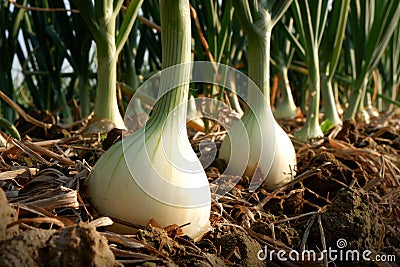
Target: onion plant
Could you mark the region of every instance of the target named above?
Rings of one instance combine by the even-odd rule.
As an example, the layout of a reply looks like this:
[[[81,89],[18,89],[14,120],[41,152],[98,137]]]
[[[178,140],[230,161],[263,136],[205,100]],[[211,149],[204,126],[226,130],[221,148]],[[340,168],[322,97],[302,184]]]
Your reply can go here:
[[[83,0],[74,0],[75,5],[77,6],[95,41],[97,50],[97,57],[98,71],[96,103],[95,102],[94,114],[98,119],[105,120],[112,123],[112,126],[119,128],[125,128],[124,121],[118,108],[116,91],[117,73],[117,66],[118,56],[122,49],[129,35],[143,0],[134,0],[130,1],[125,15],[121,25],[117,32],[116,25],[117,18],[124,1],[122,0],[101,0],[97,1]]]
[[[292,7],[296,33],[299,35],[298,42],[295,41],[298,39],[292,38],[293,42],[297,49],[300,55],[304,56],[304,61],[308,68],[308,103],[307,118],[305,124],[301,130],[295,133],[297,137],[305,140],[309,138],[324,136],[319,125],[320,88],[319,53],[319,47],[321,38],[324,32],[324,28],[328,13],[328,0],[318,1],[312,1],[306,0],[304,1],[295,1]]]
[[[0,117],[0,128],[3,128],[8,131],[9,134],[13,137],[19,140],[21,139],[20,135],[17,129],[16,128],[11,122],[6,119],[2,117]],[[0,142],[0,146],[6,145],[4,143]],[[2,137],[1,135],[0,133],[0,137]]]
[[[384,85],[387,90],[392,101],[400,100],[399,96],[400,78],[400,55],[399,51],[400,45],[400,19],[392,37],[380,62],[379,67],[380,72],[384,81]],[[393,110],[395,105],[391,102],[387,110]]]
[[[162,67],[158,95],[159,99],[154,106],[150,117],[145,126],[111,147],[98,161],[87,181],[88,193],[97,209],[103,214],[137,224],[146,225],[152,218],[164,227],[174,224],[181,226],[184,233],[195,239],[199,238],[209,227],[209,219],[211,204],[211,193],[206,175],[199,160],[191,147],[187,134],[186,125],[187,100],[189,91],[190,65],[185,63],[191,62],[191,31],[189,2],[185,0],[160,0],[161,23]],[[119,225],[116,231],[128,231]]]
[[[243,59],[243,51],[246,45],[246,38],[235,15],[231,17],[231,22],[229,25],[229,32],[227,44],[225,48],[224,54],[222,58],[222,63],[229,65],[233,67],[237,66]],[[238,93],[244,93],[237,91],[240,89],[236,82],[236,78],[233,74],[232,77],[226,77],[230,83],[230,87],[232,90],[227,92],[229,100],[229,103],[233,110],[235,110],[239,116],[242,116],[244,112],[243,111],[238,98]]]
[[[18,43],[17,39],[23,17],[26,10],[24,9],[15,8],[9,1],[3,1],[0,5],[0,52],[1,56],[0,65],[0,89],[4,92],[11,98],[15,98],[12,71],[16,49]],[[0,116],[3,115],[5,119],[12,120],[15,118],[15,114],[9,106],[0,104],[1,109],[0,112]],[[17,1],[26,6],[26,0],[24,1]]]
[[[342,49],[342,45],[345,35],[346,25],[348,16],[350,0],[345,0],[343,1],[333,1],[331,9],[328,15],[327,20],[319,49],[320,78],[322,94],[322,100],[324,111],[324,118],[328,120],[331,125],[341,124],[342,122],[339,116],[336,103],[336,98],[333,89],[333,78],[336,72]]]
[[[290,41],[284,34],[282,34],[285,30],[284,26],[286,25],[284,20],[289,21],[287,26],[289,31],[292,31],[293,25],[293,20],[288,16],[283,16],[282,20],[276,25],[274,31],[272,31],[272,53],[271,57],[272,59],[272,63],[276,70],[278,78],[278,88],[281,94],[281,98],[280,98],[275,106],[274,117],[277,119],[294,119],[297,115],[297,108],[295,104],[291,89],[288,75],[288,71],[292,61],[295,50]]]
[[[63,76],[63,70],[65,61],[69,55],[54,37],[52,33],[61,31],[60,28],[65,26],[58,22],[56,12],[45,12],[38,10],[28,10],[24,15],[24,19],[22,22],[21,35],[18,39],[18,45],[16,48],[16,52],[19,62],[22,67],[22,73],[24,76],[24,84],[28,90],[36,109],[53,111],[60,108],[64,122],[72,122],[72,114],[66,100],[72,98],[73,92],[69,89]],[[38,7],[50,11],[55,8],[66,9],[64,1],[42,1],[36,0],[29,3],[34,7]]]
[[[375,0],[352,0],[350,6],[350,10],[348,23],[349,35],[349,41],[351,44],[347,46],[353,55],[351,64],[352,68],[352,87],[348,106],[344,113],[344,119],[355,119],[358,110],[363,108],[362,106],[366,93],[367,86],[371,73],[377,66],[390,40],[393,33],[398,25],[400,17],[400,6],[397,0],[389,0],[385,1]]]
[[[332,87],[332,82],[340,56],[343,40],[345,35],[346,23],[350,0],[338,1],[334,1],[330,10],[330,0],[315,1],[307,0],[305,1],[296,1],[292,7],[294,22],[295,20],[295,30],[298,35],[298,39],[294,37],[291,31],[288,31],[291,40],[297,51],[308,67],[308,106],[306,122],[302,129],[295,133],[297,137],[304,140],[310,138],[324,136],[319,124],[320,93],[322,88],[325,116],[333,125],[340,124],[341,120],[337,112],[336,103]]]
[[[93,61],[92,44],[93,38],[82,18],[80,15],[74,12],[56,12],[54,13],[58,27],[48,27],[48,33],[55,43],[65,54],[68,62],[73,71],[73,75],[70,76],[71,80],[69,85],[74,96],[79,92],[79,97],[78,97],[81,114],[80,115],[84,117],[89,115],[91,107],[91,88],[90,81],[92,78]],[[71,9],[75,11],[75,5],[71,2]]]
[[[233,165],[233,169],[226,172],[239,176],[243,174],[234,166],[241,166],[242,161],[248,163],[244,174],[253,178],[252,184],[258,187],[261,183],[268,188],[274,189],[289,181],[292,176],[296,162],[295,151],[289,138],[272,117],[270,102],[270,44],[271,32],[274,26],[291,4],[292,0],[280,1],[266,1],[264,6],[258,1],[232,1],[238,19],[247,37],[248,75],[260,89],[264,97],[260,97],[249,90],[248,104],[253,110],[247,107],[241,120],[232,126],[230,136],[224,139],[220,149],[220,157]],[[245,153],[231,153],[231,145],[238,146],[242,145],[243,140],[236,143],[232,143],[244,138],[247,133],[250,146],[249,159]],[[246,133],[242,131],[241,123],[243,123]],[[271,150],[266,144],[274,146]]]
[[[336,100],[333,89],[333,79],[339,62],[342,49],[342,44],[344,39],[349,10],[350,0],[344,0],[342,1],[333,1],[331,10],[328,14],[327,22],[324,31],[319,49],[320,77],[321,81],[322,101],[325,114],[324,115],[325,119],[328,119],[331,125],[336,125],[342,123],[337,110]]]

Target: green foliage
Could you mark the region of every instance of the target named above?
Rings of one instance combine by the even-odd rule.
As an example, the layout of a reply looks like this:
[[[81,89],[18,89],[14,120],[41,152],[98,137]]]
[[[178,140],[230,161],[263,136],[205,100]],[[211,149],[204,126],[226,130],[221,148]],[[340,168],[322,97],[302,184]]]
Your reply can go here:
[[[349,107],[344,114],[344,118],[354,118],[361,105],[366,93],[366,88],[369,79],[372,72],[377,66],[385,49],[389,42],[393,33],[398,26],[400,17],[400,6],[397,0],[379,1],[381,0],[351,0],[350,8],[351,6],[348,23],[348,40],[349,44],[346,47],[351,50],[348,52],[352,55],[350,64],[352,73],[351,77],[353,78],[352,87],[349,102]]]
[[[334,99],[339,99],[347,108],[343,118],[354,118],[364,102],[369,86],[376,85],[380,91],[376,94],[381,110],[397,108],[399,100],[400,72],[400,6],[397,0],[352,0],[336,1],[322,0],[283,1],[275,0],[258,1],[220,0],[189,0],[192,7],[192,55],[194,60],[214,61],[236,67],[248,73],[248,66],[257,64],[249,62],[251,56],[246,45],[246,37],[251,47],[260,31],[267,30],[272,33],[271,44],[271,56],[285,103],[279,112],[286,117],[295,117],[295,103],[302,106],[302,110],[307,113],[307,123],[301,135],[303,139],[325,133],[326,121],[334,125],[341,122]],[[107,1],[76,0],[72,1],[56,0],[15,0],[17,6],[8,1],[0,3],[0,89],[12,99],[25,107],[58,112],[63,122],[72,121],[73,117],[70,108],[72,99],[77,100],[82,116],[87,116],[93,108],[97,116],[122,121],[116,100],[116,84],[122,81],[127,92],[120,106],[127,105],[131,92],[127,88],[137,88],[140,82],[161,69],[161,36],[159,31],[135,19],[139,15],[156,25],[160,25],[160,9],[158,0]],[[228,103],[241,114],[241,108],[236,95],[217,87],[195,84],[193,94],[215,97]],[[9,121],[16,119],[15,111],[0,101],[0,115]],[[21,87],[13,80],[14,70],[19,64],[23,68],[19,74],[22,79]],[[270,80],[262,82],[265,94],[269,97]],[[320,106],[326,119],[321,125],[319,119]],[[338,84],[340,90],[333,92],[333,84]],[[233,77],[222,77],[232,80],[232,88],[236,85]],[[114,99],[112,104],[105,104],[109,99]],[[256,61],[269,60],[264,56]],[[237,90],[244,90],[241,85],[237,85]],[[378,78],[372,81],[372,72]],[[206,127],[211,128],[212,124],[206,123]],[[265,71],[260,67],[260,75]],[[64,11],[71,8],[74,12]],[[308,77],[305,83],[304,73]]]
[[[380,61],[378,65],[378,68],[383,79],[383,83],[382,87],[385,92],[381,92],[388,97],[393,101],[400,100],[399,94],[400,80],[400,55],[399,51],[400,43],[400,19],[398,24]],[[387,109],[391,110],[396,106],[392,101],[390,106]]]
[[[143,0],[136,0],[130,1],[119,29],[116,28],[117,24],[117,18],[124,1],[122,0],[113,1],[101,0],[93,2],[89,0],[75,0],[74,2],[80,11],[82,17],[93,36],[96,43],[98,70],[96,104],[94,110],[95,120],[105,120],[113,126],[111,127],[125,128],[124,122],[117,105],[117,98],[116,89],[117,75],[116,71],[118,57],[128,39],[131,30],[133,26]],[[104,127],[100,124],[99,127]]]
[[[66,51],[54,36],[54,32],[60,32],[63,26],[61,21],[58,20],[57,13],[53,12],[40,12],[32,10],[25,13],[24,19],[22,22],[21,32],[22,36],[19,40],[19,44],[17,48],[17,54],[20,65],[25,67],[23,67],[24,82],[28,88],[37,109],[55,110],[61,107],[64,120],[72,122],[72,117],[67,102],[73,96],[73,92],[69,90],[62,75],[64,61],[69,56]],[[64,1],[60,0],[47,2],[42,0],[36,0],[29,3],[33,6],[47,8],[57,8],[66,9]]]
[[[274,116],[277,119],[294,119],[297,115],[297,109],[293,97],[288,76],[288,72],[294,56],[295,50],[290,41],[282,32],[285,32],[285,28],[292,32],[293,28],[293,21],[289,15],[285,15],[272,31],[271,42],[271,63],[275,68],[278,78],[278,89],[282,96],[277,100]]]
[[[3,128],[7,130],[11,136],[19,140],[21,140],[20,134],[19,133],[15,126],[10,122],[4,118],[0,117],[0,128]]]
[[[322,131],[324,135],[328,133],[328,131],[332,129],[332,127],[333,129],[335,125],[331,123],[329,119],[325,119],[320,126]]]
[[[93,76],[93,54],[91,51],[93,38],[82,18],[79,13],[55,12],[57,29],[53,26],[49,27],[48,34],[58,48],[64,52],[65,57],[73,71],[71,77],[70,75],[71,80],[69,84],[68,89],[72,96],[78,99],[79,101],[82,116],[87,116],[90,112],[90,104],[92,97],[90,81]],[[71,9],[76,9],[75,4],[71,3]]]
[[[328,8],[329,0],[318,1],[306,0],[304,1],[295,1],[292,7],[293,16],[295,23],[295,30],[298,35],[298,39],[292,38],[293,43],[299,53],[303,57],[308,69],[308,82],[309,88],[307,96],[308,96],[308,107],[306,123],[301,130],[296,133],[296,136],[301,139],[306,140],[309,138],[319,137],[323,135],[319,125],[320,91],[321,91],[320,62],[319,53],[321,41],[323,37],[328,15]]]
[[[2,1],[0,4],[0,51],[1,58],[0,63],[0,90],[4,91],[8,96],[14,100],[16,99],[12,74],[12,70],[14,63],[14,57],[16,53],[18,33],[25,13],[25,9],[16,9],[9,1]],[[3,116],[10,120],[14,120],[15,115],[8,105],[1,105],[0,101],[0,115],[3,114]],[[21,1],[17,1],[17,3],[26,5],[26,0]]]

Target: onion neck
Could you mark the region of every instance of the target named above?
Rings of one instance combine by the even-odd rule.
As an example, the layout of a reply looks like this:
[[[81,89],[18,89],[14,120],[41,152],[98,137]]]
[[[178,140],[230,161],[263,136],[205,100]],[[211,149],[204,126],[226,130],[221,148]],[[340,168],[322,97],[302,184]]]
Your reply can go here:
[[[321,87],[322,95],[323,106],[325,110],[325,118],[329,119],[330,123],[334,125],[342,124],[342,122],[337,111],[336,103],[335,98],[332,87],[332,81],[331,76],[326,75],[325,73],[321,73],[320,78]]]
[[[307,118],[305,123],[301,130],[295,133],[296,137],[302,140],[306,140],[310,138],[322,137],[323,133],[319,125],[319,114],[320,92],[320,77],[318,52],[317,48],[314,48],[313,55],[307,63],[309,70],[308,78],[309,84],[308,96],[309,106],[307,112]]]
[[[247,34],[248,38],[248,74],[249,76],[261,91],[264,98],[249,89],[248,97],[249,105],[255,109],[254,112],[258,113],[271,109],[270,104],[270,86],[269,82],[270,78],[270,48],[271,30],[269,30],[267,26],[264,25],[263,27],[259,27],[252,32]]]
[[[278,85],[280,92],[281,90],[282,95],[281,99],[277,101],[275,108],[274,117],[277,119],[291,119],[296,117],[297,113],[297,108],[293,99],[293,98],[288,77],[288,68],[284,65],[279,65],[278,74]]]
[[[118,128],[125,129],[125,124],[118,108],[116,89],[117,72],[117,65],[118,55],[116,51],[115,40],[115,18],[110,15],[111,6],[96,9],[99,25],[104,31],[99,32],[94,36],[96,41],[98,66],[98,78],[97,87],[96,104],[94,110],[94,115],[101,119],[105,119],[113,123]]]
[[[191,60],[191,27],[189,2],[185,0],[160,0],[160,8],[162,31],[161,39],[162,45],[162,70],[182,63],[181,67],[175,67],[170,71],[168,71],[168,75],[161,73],[160,87],[158,94],[160,100],[155,104],[153,112],[149,122],[154,121],[165,121],[168,116],[178,119],[180,125],[186,123],[187,102],[189,90],[190,70],[189,64],[184,64],[190,62]]]
[[[357,112],[360,110],[361,106],[362,108],[361,101],[365,93],[368,82],[368,81],[367,77],[363,79],[357,79],[354,85],[353,85],[351,93],[349,102],[349,106],[345,111],[343,115],[343,120],[351,119],[355,120]]]

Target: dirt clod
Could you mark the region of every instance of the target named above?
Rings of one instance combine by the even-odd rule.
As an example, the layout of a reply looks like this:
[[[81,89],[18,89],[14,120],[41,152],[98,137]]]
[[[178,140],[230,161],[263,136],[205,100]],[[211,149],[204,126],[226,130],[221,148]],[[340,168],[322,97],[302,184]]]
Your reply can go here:
[[[259,221],[254,224],[252,228],[254,231],[262,234],[268,236],[273,236],[274,233],[276,239],[279,240],[285,244],[290,247],[295,248],[299,247],[301,241],[299,233],[295,229],[284,224],[277,224],[275,225],[273,231],[272,228],[267,223]]]
[[[263,266],[263,262],[257,258],[257,253],[260,251],[261,247],[256,241],[244,233],[240,232],[235,232],[233,233],[229,233],[223,236],[217,241],[217,245],[221,247],[221,256],[228,261],[235,263],[235,266]]]
[[[148,245],[153,247],[164,254],[171,257],[181,252],[179,251],[185,248],[168,236],[168,234],[164,230],[156,227],[150,227],[145,230],[140,230],[138,234],[138,240],[139,240]]]
[[[345,120],[344,122],[343,120],[343,124],[342,128],[336,137],[336,139],[345,141],[351,144],[355,143],[358,141],[359,133],[354,121],[355,120]]]
[[[115,259],[113,254],[108,246],[107,239],[103,237],[92,227],[81,225],[69,227],[59,232],[54,233],[50,238],[46,246],[39,250],[39,261],[41,266],[114,266]]]
[[[347,242],[346,249],[356,249],[361,251],[366,249],[379,251],[383,245],[384,227],[377,205],[367,192],[350,188],[339,190],[326,212],[322,216],[322,222],[324,229],[327,245],[336,249],[338,240],[344,238]]]
[[[115,261],[114,256],[107,244],[107,240],[103,237],[93,228],[88,226],[78,225],[79,226],[69,227],[59,231],[53,230],[35,229],[23,232],[14,238],[6,240],[0,243],[0,266],[9,267],[17,267],[54,266],[114,266]]]
[[[32,229],[34,230],[25,231],[15,237],[11,239],[6,240],[0,243],[0,266],[7,267],[33,267],[40,266],[38,262],[39,254],[39,249],[45,246],[48,240],[55,230]]]
[[[0,241],[2,241],[10,238],[17,234],[18,230],[18,226],[14,226],[10,228],[7,229],[7,225],[17,220],[16,212],[15,209],[10,206],[3,190],[0,187]]]

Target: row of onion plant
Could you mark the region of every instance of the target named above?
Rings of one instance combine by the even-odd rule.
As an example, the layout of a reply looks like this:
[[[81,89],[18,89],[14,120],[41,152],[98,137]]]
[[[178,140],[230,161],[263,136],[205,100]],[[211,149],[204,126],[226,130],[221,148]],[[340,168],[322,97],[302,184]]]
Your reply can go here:
[[[344,119],[355,119],[356,115],[359,111],[364,109],[364,99],[370,97],[367,93],[367,87],[371,77],[372,73],[378,65],[395,30],[399,27],[400,11],[400,6],[397,1],[393,0],[386,1],[370,0],[363,1],[357,0],[353,0],[351,3],[348,25],[348,45],[346,46],[349,51],[349,65],[351,68],[351,74],[349,77],[351,80],[351,92],[348,101],[349,106],[345,110]]]
[[[96,44],[97,60],[97,89],[96,102],[94,110],[95,119],[99,120],[100,124],[95,123],[97,129],[103,127],[109,127],[125,128],[124,122],[121,114],[118,108],[116,88],[117,82],[117,69],[118,55],[120,54],[133,26],[143,0],[135,0],[130,2],[118,32],[116,28],[117,23],[117,19],[124,1],[122,0],[115,1],[110,0],[90,1],[78,1],[73,1],[80,11],[82,17],[93,36]],[[109,122],[112,124],[107,126],[105,121]]]
[[[240,121],[233,124],[230,136],[223,141],[219,154],[221,158],[231,163],[227,173],[235,175],[242,176],[241,163],[247,162],[244,174],[252,179],[252,187],[263,185],[268,188],[274,189],[289,181],[293,177],[296,160],[295,150],[288,136],[273,118],[270,103],[270,49],[271,33],[275,25],[293,1],[267,1],[264,6],[256,1],[233,1],[235,12],[243,30],[247,35],[248,76],[261,91],[263,97],[251,90],[248,91],[247,106]],[[248,140],[250,149],[248,154],[244,153],[231,153],[231,146],[240,146],[245,145],[244,139]],[[241,150],[246,151],[244,146]]]

